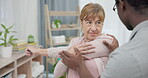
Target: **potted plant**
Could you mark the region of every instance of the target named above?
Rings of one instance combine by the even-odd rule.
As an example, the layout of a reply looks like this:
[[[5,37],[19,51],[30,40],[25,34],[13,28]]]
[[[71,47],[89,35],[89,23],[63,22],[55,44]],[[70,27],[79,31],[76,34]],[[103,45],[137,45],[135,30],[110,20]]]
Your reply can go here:
[[[61,21],[57,19],[53,21],[52,24],[52,28],[60,28],[61,26]]]
[[[1,39],[2,32],[1,30],[0,33],[0,37]],[[1,55],[1,45],[0,47],[0,57]]]
[[[6,27],[5,25],[1,24],[1,25],[4,30],[4,31],[1,32],[0,35],[4,37],[0,37],[1,42],[0,45],[1,47],[2,45],[2,55],[1,53],[2,57],[11,57],[12,55],[12,46],[15,45],[14,41],[19,39],[14,38],[14,35],[8,36],[10,33],[15,33],[15,31],[11,31],[11,30],[13,26],[13,25],[7,28]]]

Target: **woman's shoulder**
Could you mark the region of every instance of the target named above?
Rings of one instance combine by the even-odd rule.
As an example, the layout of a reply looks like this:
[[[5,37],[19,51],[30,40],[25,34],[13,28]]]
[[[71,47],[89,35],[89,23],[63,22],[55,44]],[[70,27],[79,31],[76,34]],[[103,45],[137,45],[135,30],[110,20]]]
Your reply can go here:
[[[81,41],[85,38],[83,37],[76,37],[72,39],[71,38],[71,42],[76,43],[82,42]]]
[[[103,34],[99,36],[98,35],[97,39],[108,39],[112,40],[113,38],[110,36],[106,34]]]
[[[112,37],[106,34],[101,34],[103,35],[98,36],[96,40],[98,40],[102,42],[103,41],[107,41],[108,43],[112,43],[113,39]]]
[[[75,41],[79,40],[83,40],[84,37],[76,37],[71,40],[77,40]]]

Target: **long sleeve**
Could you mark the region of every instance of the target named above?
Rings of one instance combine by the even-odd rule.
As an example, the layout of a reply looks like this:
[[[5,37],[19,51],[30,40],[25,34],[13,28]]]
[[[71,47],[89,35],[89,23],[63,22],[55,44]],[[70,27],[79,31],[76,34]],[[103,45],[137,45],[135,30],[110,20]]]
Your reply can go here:
[[[57,47],[49,48],[48,51],[48,56],[50,57],[54,57],[59,58],[59,54],[57,54],[63,50],[67,50],[68,48],[68,46],[64,46],[66,47]]]
[[[66,72],[68,67],[63,63],[62,64],[61,59],[57,64],[54,70],[54,78],[57,78],[63,76],[65,72]],[[73,45],[78,43],[80,39],[79,38],[79,37],[75,38],[70,41],[68,48],[67,46],[67,49],[71,47]]]
[[[64,74],[67,70],[68,67],[63,63],[62,63],[61,59],[57,64],[54,70],[54,78],[58,78],[64,75]]]
[[[90,58],[95,58],[108,57],[110,53],[108,49],[103,43],[103,41],[105,41],[109,43],[112,43],[113,40],[112,37],[104,35],[100,36],[96,39],[90,42],[88,43],[90,43],[97,48],[93,49],[95,52],[96,53],[87,54],[86,56]]]

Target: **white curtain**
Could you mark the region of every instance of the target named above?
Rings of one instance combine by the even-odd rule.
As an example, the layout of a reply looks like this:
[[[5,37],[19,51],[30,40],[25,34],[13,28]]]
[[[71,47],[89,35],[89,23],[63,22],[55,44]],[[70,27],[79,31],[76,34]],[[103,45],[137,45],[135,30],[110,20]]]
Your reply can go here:
[[[106,15],[103,29],[103,33],[106,33],[114,35],[118,40],[120,45],[124,44],[125,43],[129,40],[129,35],[130,37],[131,32],[127,30],[125,26],[123,25],[118,16],[118,14],[113,11],[113,7],[115,2],[114,0],[80,0],[79,5],[80,5],[80,9],[82,9],[86,4],[91,2],[94,3],[98,3],[103,6],[103,7],[105,11],[105,13]]]
[[[30,34],[31,34],[35,37],[35,41],[38,41],[38,0],[0,0],[0,24],[4,24],[8,26],[10,26],[14,24],[15,24],[13,30],[18,31],[16,32],[19,32],[14,35],[21,40],[27,40],[27,36]]]
[[[12,2],[12,0],[0,0],[0,24],[2,24],[9,25],[9,26],[13,24],[14,20],[13,22],[14,19],[13,18],[13,10],[12,5],[13,7]],[[1,30],[1,26],[0,28]]]

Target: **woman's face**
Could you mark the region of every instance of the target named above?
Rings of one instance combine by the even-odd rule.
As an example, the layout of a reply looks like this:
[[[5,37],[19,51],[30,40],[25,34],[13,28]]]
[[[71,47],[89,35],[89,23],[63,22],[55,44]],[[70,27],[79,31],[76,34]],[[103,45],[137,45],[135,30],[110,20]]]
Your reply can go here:
[[[99,17],[94,18],[96,19],[90,19],[81,21],[82,30],[84,34],[84,36],[87,41],[92,41],[92,40],[96,39],[97,36],[101,35],[102,28],[103,24],[104,23],[100,21]]]

